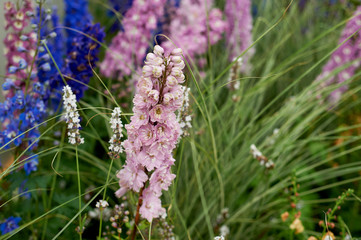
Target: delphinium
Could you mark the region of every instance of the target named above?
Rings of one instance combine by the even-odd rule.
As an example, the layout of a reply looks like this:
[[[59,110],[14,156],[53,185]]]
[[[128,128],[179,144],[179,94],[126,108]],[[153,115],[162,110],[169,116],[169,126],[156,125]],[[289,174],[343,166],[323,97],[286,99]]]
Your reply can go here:
[[[115,78],[122,80],[124,76],[129,76],[134,71],[141,68],[148,47],[152,36],[152,32],[157,28],[157,21],[162,15],[163,17],[165,0],[148,1],[140,0],[134,0],[132,6],[125,14],[122,22],[123,30],[121,31],[113,38],[105,57],[100,67],[103,75],[107,77]]]
[[[4,40],[5,48],[5,54],[8,70],[6,76],[5,82],[2,86],[6,93],[4,102],[0,104],[0,120],[2,124],[0,135],[0,143],[1,149],[7,149],[12,148],[11,153],[15,159],[11,164],[2,174],[6,174],[12,166],[20,162],[20,167],[23,167],[26,175],[37,170],[38,162],[38,156],[32,152],[38,145],[39,130],[37,126],[44,120],[45,114],[45,105],[43,101],[44,93],[43,85],[37,80],[37,69],[34,63],[34,58],[36,54],[37,42],[37,35],[31,28],[27,28],[33,14],[33,9],[30,1],[24,1],[22,5],[16,5],[10,2],[4,3],[5,17],[5,29],[9,32]],[[3,234],[16,228],[20,218],[15,218],[11,217],[2,224],[2,234]],[[24,180],[19,188],[20,195],[26,189]],[[25,194],[24,197],[29,197],[29,194]]]
[[[74,43],[73,39],[79,36],[80,34],[73,30],[83,31],[84,28],[89,24],[91,24],[92,18],[92,17],[89,12],[88,7],[88,0],[66,0],[64,1],[65,5],[65,11],[64,26],[68,28],[66,32],[67,32],[66,44],[68,54],[72,49],[72,44]]]
[[[105,35],[103,30],[98,23],[96,24],[90,24],[86,25],[84,29],[82,29],[83,34],[79,35],[72,39],[72,43],[69,49],[65,60],[64,65],[61,71],[67,83],[72,89],[78,99],[82,98],[85,92],[88,88],[87,84],[88,84],[90,79],[93,75],[93,72],[92,68],[95,68],[98,58],[100,44],[103,40]],[[53,88],[59,88],[59,86],[65,86],[62,78],[59,74],[56,80],[53,84]]]
[[[201,56],[207,52],[209,44],[213,45],[221,39],[226,27],[226,22],[221,19],[223,15],[220,9],[216,8],[212,8],[213,1],[200,1],[182,0],[179,7],[176,11],[169,26],[169,33],[167,35],[175,44],[183,49],[184,56],[188,59],[197,60],[193,57],[200,56],[199,60],[194,63],[204,65],[205,59],[201,57]],[[167,50],[172,49],[174,44],[170,41],[166,41],[161,45]],[[207,30],[207,24],[209,27]]]
[[[33,13],[33,9],[30,0],[26,0],[19,8],[11,2],[7,2],[4,4],[5,20],[5,30],[9,31],[4,40],[4,52],[7,62],[6,67],[8,71],[6,75],[5,83],[3,86],[5,91],[7,91],[6,97],[11,97],[15,95],[16,89],[23,90],[25,89],[27,83],[27,79],[36,77],[36,69],[31,64],[34,58],[37,38],[36,33],[27,28],[30,22],[31,16]],[[14,86],[14,88],[10,87]]]
[[[251,0],[227,0],[225,6],[225,14],[227,18],[226,38],[227,42],[227,46],[229,49],[229,60],[233,61],[233,60],[241,55],[252,43],[252,27],[253,27],[251,11]],[[241,63],[236,63],[240,67],[239,71],[242,73],[247,73],[251,70],[250,61],[250,57],[254,54],[254,50],[252,47],[246,54],[242,56]]]
[[[43,100],[45,104],[49,109],[48,115],[53,114],[58,109],[61,96],[61,89],[57,89],[54,84],[58,73],[55,63],[56,63],[57,67],[61,68],[63,64],[63,57],[65,53],[63,50],[63,35],[59,23],[59,17],[57,13],[57,9],[55,6],[51,9],[37,9],[37,14],[32,20],[35,32],[39,31],[40,35],[41,43],[46,43],[46,45],[49,50],[54,61],[51,59],[50,55],[43,44],[39,47],[36,62],[38,71],[37,75],[40,83],[42,84],[44,92]]]
[[[153,52],[148,54],[143,69],[143,74],[137,84],[137,93],[133,98],[134,106],[133,108],[134,114],[131,118],[130,124],[126,125],[128,139],[124,141],[124,146],[127,158],[125,164],[118,174],[120,189],[115,193],[119,197],[123,196],[129,190],[139,193],[139,200],[137,205],[135,218],[131,238],[134,239],[140,219],[140,215],[150,222],[155,218],[165,216],[166,210],[162,207],[161,200],[162,190],[167,190],[175,176],[171,171],[171,167],[175,160],[172,156],[172,152],[180,136],[180,127],[174,112],[180,108],[183,102],[181,86],[179,84],[184,82],[184,76],[182,72],[184,65],[182,58],[182,50],[178,48],[173,50],[169,55],[165,55],[164,49],[156,45]]]
[[[321,73],[316,79],[316,81],[320,81],[320,88],[324,88],[331,85],[341,84],[342,83],[349,80],[354,74],[356,70],[360,65],[359,59],[361,56],[361,34],[359,31],[361,27],[361,6],[359,6],[354,13],[352,19],[349,20],[342,32],[339,40],[339,44],[340,44],[347,39],[347,41],[343,44],[332,54],[330,59],[323,68]],[[328,97],[328,102],[332,104],[338,103],[343,94],[347,91],[349,85],[343,84],[343,85],[334,90]],[[335,71],[339,71],[337,74],[331,73]],[[349,40],[348,38],[351,36],[352,36]]]

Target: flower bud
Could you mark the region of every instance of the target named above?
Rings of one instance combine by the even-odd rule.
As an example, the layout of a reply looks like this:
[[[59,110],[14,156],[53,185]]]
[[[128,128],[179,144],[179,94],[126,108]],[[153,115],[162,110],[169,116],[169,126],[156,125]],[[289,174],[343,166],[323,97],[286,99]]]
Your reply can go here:
[[[180,48],[176,48],[172,50],[171,55],[176,56],[182,56],[182,49]]]
[[[157,44],[154,48],[154,54],[159,55],[157,56],[162,56],[164,53],[164,49],[158,45]]]

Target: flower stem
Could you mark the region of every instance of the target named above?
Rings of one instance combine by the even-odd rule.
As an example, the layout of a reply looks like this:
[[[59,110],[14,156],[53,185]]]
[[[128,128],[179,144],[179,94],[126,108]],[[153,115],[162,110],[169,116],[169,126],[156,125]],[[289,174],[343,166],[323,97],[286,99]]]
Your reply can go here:
[[[81,212],[81,193],[80,176],[79,166],[78,151],[78,147],[76,144],[75,148],[76,152],[76,158],[77,172],[78,184],[79,206],[79,235],[80,239],[82,239],[82,235],[83,227],[80,225],[82,225]]]
[[[109,183],[109,180],[110,174],[114,160],[114,158],[111,158],[111,161],[107,175],[106,183],[104,188],[103,199],[104,201],[105,199],[107,187]],[[101,238],[102,222],[102,218],[103,212],[101,209],[100,216],[100,220],[99,233],[98,237],[99,239]]]
[[[145,187],[146,186],[143,186],[140,191],[139,196],[135,218],[134,225],[132,230],[131,237],[131,238],[129,239],[134,240],[136,235],[137,225],[139,224],[140,216],[139,210],[142,203],[142,194]]]

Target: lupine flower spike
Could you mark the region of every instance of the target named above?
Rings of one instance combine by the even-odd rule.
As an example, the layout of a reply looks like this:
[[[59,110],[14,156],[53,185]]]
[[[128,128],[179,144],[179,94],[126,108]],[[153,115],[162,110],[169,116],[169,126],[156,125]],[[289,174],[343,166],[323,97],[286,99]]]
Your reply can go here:
[[[79,128],[81,127],[80,124],[80,120],[78,110],[77,112],[76,98],[75,94],[74,94],[69,86],[64,86],[63,91],[63,102],[65,110],[65,116],[66,122],[68,125],[68,131],[69,143],[73,145],[76,145],[83,144],[85,139],[80,136]]]
[[[183,101],[183,94],[181,86],[179,84],[184,82],[185,77],[182,72],[184,66],[181,49],[174,49],[169,56],[165,56],[163,47],[156,45],[153,53],[148,53],[143,70],[143,75],[138,82],[137,87],[137,93],[133,99],[134,105],[134,116],[131,117],[131,123],[125,126],[128,133],[128,139],[124,142],[124,146],[127,157],[126,163],[117,175],[119,181],[120,189],[115,193],[119,198],[129,190],[141,193],[142,204],[140,208],[140,214],[150,222],[155,218],[166,215],[166,210],[162,207],[160,198],[162,194],[162,190],[167,190],[175,176],[171,171],[171,167],[175,160],[172,156],[172,152],[175,147],[181,132],[179,124],[176,118],[175,111],[181,108]]]

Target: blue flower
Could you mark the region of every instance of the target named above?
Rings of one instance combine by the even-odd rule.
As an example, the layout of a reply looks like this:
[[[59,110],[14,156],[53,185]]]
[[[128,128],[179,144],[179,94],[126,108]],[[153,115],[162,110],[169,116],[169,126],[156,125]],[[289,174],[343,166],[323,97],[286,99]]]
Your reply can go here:
[[[90,79],[93,75],[90,65],[94,68],[98,60],[98,56],[99,50],[100,45],[92,39],[96,39],[99,43],[103,41],[105,35],[103,30],[98,23],[93,25],[89,24],[82,31],[87,35],[81,35],[73,39],[72,46],[65,61],[65,65],[61,72],[66,76],[68,76],[71,78],[67,78],[67,83],[72,89],[77,98],[78,99],[82,98],[85,90],[87,90],[87,85]],[[61,86],[65,85],[59,75],[58,80],[58,84]],[[75,79],[81,82],[74,81],[71,79]]]
[[[109,0],[110,4],[114,10],[120,14],[122,16],[124,16],[126,12],[130,9],[133,3],[133,0]],[[124,30],[121,24],[113,11],[109,10],[108,10],[107,14],[114,19],[114,22],[110,28],[110,31],[113,32],[121,30],[122,31]]]
[[[88,7],[88,1],[86,0],[65,0],[65,15],[64,24],[66,27],[80,31],[82,31],[86,25],[91,23],[92,18],[89,12]],[[67,52],[69,52],[72,47],[72,43],[73,43],[72,39],[75,37],[79,36],[80,34],[72,30],[67,30],[68,37],[67,40]]]
[[[36,171],[37,171],[37,167],[39,162],[38,159],[38,154],[37,156],[36,154],[31,157],[31,160],[27,160],[27,161],[24,165],[24,169],[26,173],[26,175],[29,175],[31,172]]]
[[[14,217],[12,216],[7,219],[6,219],[4,223],[0,224],[0,230],[2,234],[3,235],[12,231],[18,228],[20,226],[18,225],[21,220],[21,218],[19,217]]]
[[[4,84],[2,86],[4,91],[5,90],[10,90],[13,86],[14,88],[14,83],[12,79],[8,78],[6,78]]]

